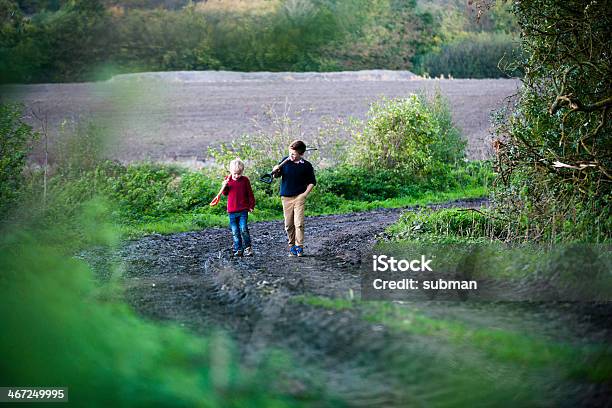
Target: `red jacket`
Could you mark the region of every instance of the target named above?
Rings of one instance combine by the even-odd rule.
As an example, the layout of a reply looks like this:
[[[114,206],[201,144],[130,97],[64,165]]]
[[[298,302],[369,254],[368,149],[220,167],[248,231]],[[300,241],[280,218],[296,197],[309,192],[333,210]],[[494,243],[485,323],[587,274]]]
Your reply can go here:
[[[223,195],[228,195],[227,206],[227,212],[230,213],[254,209],[255,205],[255,200],[249,179],[245,176],[242,176],[234,181],[230,175],[227,185],[223,191]]]

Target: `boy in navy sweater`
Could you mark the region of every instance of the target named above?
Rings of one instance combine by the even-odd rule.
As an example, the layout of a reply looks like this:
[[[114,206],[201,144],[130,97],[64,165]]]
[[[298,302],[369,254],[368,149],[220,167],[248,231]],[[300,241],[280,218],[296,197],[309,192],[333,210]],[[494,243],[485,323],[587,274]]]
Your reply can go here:
[[[233,241],[233,246],[234,256],[252,256],[253,252],[247,223],[248,217],[248,213],[253,211],[255,206],[255,200],[249,179],[242,175],[244,168],[244,163],[238,158],[230,162],[230,171],[231,175],[226,178],[223,185],[223,194],[228,196],[227,205],[227,209]]]
[[[316,184],[315,176],[313,167],[310,162],[302,159],[307,147],[303,141],[295,140],[289,146],[289,156],[290,160],[283,165],[276,165],[273,169],[274,174],[281,177],[281,183],[280,192],[283,208],[285,228],[287,235],[290,256],[302,256],[304,252],[304,211],[306,198]],[[283,162],[287,157],[280,161]]]

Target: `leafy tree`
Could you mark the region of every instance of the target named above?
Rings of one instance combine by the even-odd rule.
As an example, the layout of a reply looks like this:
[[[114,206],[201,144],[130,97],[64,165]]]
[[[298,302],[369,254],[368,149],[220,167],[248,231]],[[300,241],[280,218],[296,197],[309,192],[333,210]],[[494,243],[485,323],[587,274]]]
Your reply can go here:
[[[395,69],[411,69],[416,55],[428,51],[436,41],[436,33],[439,26],[428,11],[419,11],[415,1],[380,0],[362,4],[354,4],[355,8],[347,15],[358,16],[353,25],[347,28],[347,33],[341,40],[333,42],[323,48],[322,58],[332,62],[329,68],[353,70],[378,68]]]
[[[27,34],[28,26],[27,22],[17,3],[11,0],[0,0],[0,83],[17,81],[23,68],[18,62],[19,56],[17,52],[17,47],[22,41]]]
[[[66,80],[82,80],[91,79],[91,74],[97,67],[106,63],[112,53],[112,48],[115,43],[110,27],[109,16],[100,0],[72,0],[55,13],[42,15],[41,28],[37,33],[36,42],[44,44],[48,54],[48,64],[45,68],[48,77],[44,78],[51,81]]]
[[[578,0],[557,1],[549,0],[524,0],[514,3],[514,10],[521,28],[524,56],[520,63],[525,72],[524,85],[512,112],[499,120],[497,129],[499,137],[496,142],[500,189],[497,194],[497,203],[500,210],[509,215],[512,222],[522,222],[523,233],[541,238],[598,240],[610,236],[612,229],[612,211],[610,206],[612,179],[612,127],[609,116],[612,105],[612,65],[610,59],[612,44],[609,40],[609,28],[612,24],[612,2],[608,0],[586,2]]]

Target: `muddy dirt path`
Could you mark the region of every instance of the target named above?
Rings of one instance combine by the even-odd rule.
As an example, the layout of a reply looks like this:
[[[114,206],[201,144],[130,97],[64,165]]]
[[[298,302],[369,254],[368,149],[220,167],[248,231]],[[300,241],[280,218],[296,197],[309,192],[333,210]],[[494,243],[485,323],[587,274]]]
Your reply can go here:
[[[206,329],[212,322],[231,329],[236,328],[238,336],[249,335],[251,322],[259,320],[268,302],[292,295],[305,293],[330,297],[345,297],[351,289],[358,294],[360,281],[355,264],[360,261],[361,251],[368,249],[375,243],[375,235],[397,220],[401,210],[393,209],[362,213],[316,217],[308,217],[306,224],[306,255],[300,258],[289,258],[282,221],[250,223],[250,231],[256,256],[231,259],[231,235],[228,228],[212,228],[201,231],[170,235],[153,235],[130,243],[121,250],[120,256],[126,268],[124,274],[130,302],[142,313],[153,318],[180,321],[195,329]]]
[[[444,384],[428,381],[427,376],[448,377],[448,373],[436,372],[440,366],[429,362],[442,360],[451,365],[457,363],[445,343],[391,330],[383,325],[369,322],[356,310],[338,310],[315,307],[296,300],[303,296],[316,296],[333,299],[350,297],[350,290],[358,297],[360,290],[359,264],[361,255],[371,249],[378,234],[397,219],[401,212],[412,209],[384,209],[369,212],[307,218],[306,257],[288,258],[282,221],[251,223],[250,230],[256,255],[249,258],[230,259],[231,236],[228,228],[212,228],[201,231],[162,236],[154,235],[126,243],[116,256],[124,265],[123,279],[127,301],[142,315],[153,320],[174,322],[203,334],[214,328],[223,328],[235,339],[243,362],[258,365],[271,347],[283,350],[303,369],[289,375],[285,390],[298,397],[307,397],[314,387],[322,394],[340,398],[353,406],[412,406],[439,402],[441,385],[448,392],[463,396],[452,403],[469,404],[487,396],[462,392],[460,382]],[[429,316],[451,318],[482,327],[494,327],[533,333],[554,340],[573,341],[604,341],[610,337],[606,325],[590,318],[579,318],[573,309],[533,305],[505,305],[447,302],[407,302],[406,306],[426,312]],[[483,201],[452,202],[445,206],[478,207]],[[585,395],[581,389],[567,392],[572,396]],[[602,393],[598,390],[593,398],[600,400]]]

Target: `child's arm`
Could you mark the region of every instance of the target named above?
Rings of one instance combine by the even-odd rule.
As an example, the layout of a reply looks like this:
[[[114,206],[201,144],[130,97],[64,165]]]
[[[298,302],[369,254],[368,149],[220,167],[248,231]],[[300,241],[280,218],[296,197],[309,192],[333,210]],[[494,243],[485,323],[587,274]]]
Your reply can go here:
[[[224,180],[222,184],[221,191],[222,194],[226,196],[228,195],[230,189],[228,184],[229,180],[229,176],[227,176]]]
[[[227,176],[224,180],[218,194],[212,200],[209,205],[212,206],[216,206],[219,202],[222,194],[227,195],[227,184],[230,176]]]
[[[306,181],[308,184],[306,190],[303,194],[305,194],[305,196],[308,196],[316,184],[316,180],[314,172],[314,168],[310,165],[310,170],[307,176],[306,175],[307,180]]]
[[[281,167],[289,161],[291,160],[290,157],[284,157],[279,163],[273,167],[272,174],[275,177],[279,177],[281,173],[280,174]]]

